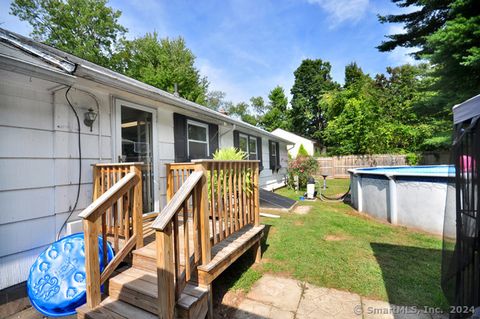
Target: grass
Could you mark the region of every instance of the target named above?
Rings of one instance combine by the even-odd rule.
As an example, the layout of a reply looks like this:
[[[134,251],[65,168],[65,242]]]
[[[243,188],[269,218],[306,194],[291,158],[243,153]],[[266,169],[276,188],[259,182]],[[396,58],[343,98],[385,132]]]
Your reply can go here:
[[[299,205],[312,205],[311,213],[304,215],[290,214],[282,214],[280,219],[262,218],[262,223],[267,226],[267,233],[263,245],[263,260],[261,264],[252,266],[253,255],[245,255],[220,277],[229,282],[230,289],[239,289],[248,291],[254,282],[265,272],[289,276],[320,286],[345,290],[356,293],[368,298],[383,300],[399,305],[411,305],[447,308],[447,304],[440,287],[441,239],[431,235],[380,222],[356,213],[350,206],[344,203],[318,201],[312,202],[299,202]],[[349,180],[327,180],[327,195],[343,194],[348,188]],[[286,188],[278,191],[282,195],[297,199],[300,194]]]

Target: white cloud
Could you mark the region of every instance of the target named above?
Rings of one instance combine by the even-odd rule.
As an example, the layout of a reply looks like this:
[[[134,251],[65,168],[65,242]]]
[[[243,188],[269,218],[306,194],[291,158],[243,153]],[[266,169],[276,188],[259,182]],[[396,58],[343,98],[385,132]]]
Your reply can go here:
[[[307,0],[309,3],[318,5],[324,10],[328,13],[332,23],[332,28],[344,22],[349,20],[355,22],[359,21],[365,14],[369,5],[369,0]]]

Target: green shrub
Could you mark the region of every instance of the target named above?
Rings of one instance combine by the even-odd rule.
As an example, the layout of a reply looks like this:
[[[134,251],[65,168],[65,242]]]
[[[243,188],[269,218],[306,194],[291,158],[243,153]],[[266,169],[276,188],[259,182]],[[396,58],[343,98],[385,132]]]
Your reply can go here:
[[[289,161],[288,168],[288,177],[289,184],[292,188],[294,185],[294,177],[298,175],[299,181],[299,187],[302,188],[306,187],[307,182],[309,177],[315,174],[318,168],[318,163],[316,159],[310,156],[297,156],[297,158]]]
[[[304,144],[300,144],[299,151],[298,149],[297,157],[308,157],[309,155],[307,151],[303,145]]]
[[[410,153],[406,154],[406,161],[407,165],[418,165],[421,157],[419,154],[413,153]]]
[[[247,153],[241,150],[234,147],[227,147],[229,148],[225,148],[219,149],[213,153],[213,159],[216,160],[245,160],[247,157]]]

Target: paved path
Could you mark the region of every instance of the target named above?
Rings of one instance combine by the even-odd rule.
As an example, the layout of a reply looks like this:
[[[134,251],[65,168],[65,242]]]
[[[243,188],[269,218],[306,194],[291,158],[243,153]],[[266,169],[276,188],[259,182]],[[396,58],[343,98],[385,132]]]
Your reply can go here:
[[[296,280],[268,275],[264,275],[253,287],[247,296],[240,304],[235,314],[234,319],[261,319],[265,318],[286,319],[352,319],[356,318],[365,319],[444,319],[449,317],[441,314],[432,314],[433,310],[427,311],[410,307],[398,307],[382,301],[368,300],[356,294],[338,290],[318,287],[305,283]]]

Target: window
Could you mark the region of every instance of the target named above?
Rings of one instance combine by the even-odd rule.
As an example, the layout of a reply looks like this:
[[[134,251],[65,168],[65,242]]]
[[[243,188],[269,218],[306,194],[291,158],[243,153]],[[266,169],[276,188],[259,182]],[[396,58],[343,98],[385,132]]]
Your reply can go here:
[[[269,141],[269,145],[270,163],[270,168],[273,172],[277,171],[281,168],[280,164],[279,149],[279,142]]]
[[[206,124],[188,120],[187,123],[187,151],[189,159],[202,159],[207,158],[209,153],[208,132],[208,125]]]
[[[236,130],[233,132],[234,142],[234,146],[240,150],[246,153],[247,157],[246,159],[253,160],[260,160],[259,167],[259,171],[263,170],[262,151],[262,138],[244,133]]]
[[[249,150],[248,155],[249,153],[249,158],[250,160],[254,160],[258,159],[257,156],[257,138],[251,137],[250,135],[249,140]]]
[[[243,134],[239,134],[238,144],[238,148],[247,154],[247,158],[250,160],[255,160],[259,159],[257,153],[258,155],[257,137],[254,137],[249,135]]]
[[[248,149],[249,145],[248,140],[248,136],[243,134],[240,134],[239,137],[239,143],[238,148],[242,151],[243,151],[248,154]]]

